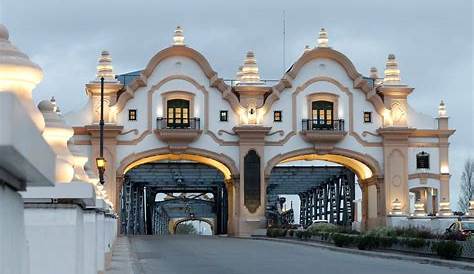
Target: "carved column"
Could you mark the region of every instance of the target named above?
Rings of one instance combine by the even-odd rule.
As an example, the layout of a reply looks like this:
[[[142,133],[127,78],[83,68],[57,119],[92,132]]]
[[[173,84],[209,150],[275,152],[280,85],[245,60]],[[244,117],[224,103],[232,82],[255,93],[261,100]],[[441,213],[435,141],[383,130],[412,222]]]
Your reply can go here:
[[[265,135],[270,131],[271,127],[265,127],[257,125],[244,125],[233,128],[240,138],[239,142],[240,148],[240,178],[239,191],[242,195],[239,195],[239,212],[238,235],[249,235],[257,233],[264,233],[258,229],[264,229],[266,225],[265,210],[266,206],[266,186],[264,174],[264,169],[265,165],[264,158],[264,143]]]
[[[393,203],[398,200],[400,203],[400,213],[404,215],[408,214],[409,210],[408,168],[408,138],[414,131],[415,129],[390,127],[388,128],[379,129],[378,132],[383,136],[384,162],[384,178],[385,200],[383,207],[385,207],[385,213],[391,213]]]

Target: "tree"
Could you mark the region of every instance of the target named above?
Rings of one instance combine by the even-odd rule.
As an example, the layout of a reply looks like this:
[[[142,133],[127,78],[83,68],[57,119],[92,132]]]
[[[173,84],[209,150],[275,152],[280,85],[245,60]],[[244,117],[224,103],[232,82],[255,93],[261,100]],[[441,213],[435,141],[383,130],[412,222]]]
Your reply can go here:
[[[176,228],[176,234],[197,234],[197,231],[193,224],[190,222],[186,222],[188,223],[180,223]]]
[[[470,201],[474,199],[474,159],[467,159],[464,166],[464,170],[462,174],[458,205],[459,205],[460,211],[465,213],[469,211]]]

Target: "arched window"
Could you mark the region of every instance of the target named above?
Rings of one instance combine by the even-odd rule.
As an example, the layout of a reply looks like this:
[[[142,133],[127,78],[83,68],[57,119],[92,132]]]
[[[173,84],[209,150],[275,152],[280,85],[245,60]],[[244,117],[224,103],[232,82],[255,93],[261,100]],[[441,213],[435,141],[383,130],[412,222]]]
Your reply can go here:
[[[332,129],[333,125],[334,113],[334,103],[329,101],[313,101],[312,104],[312,125],[313,129]]]
[[[416,155],[416,163],[417,169],[428,169],[430,168],[429,155],[429,154],[423,151]]]
[[[248,210],[252,213],[256,212],[261,203],[260,200],[261,186],[260,171],[260,158],[255,150],[250,150],[244,158],[244,203]]]
[[[167,101],[167,126],[170,128],[186,128],[190,126],[189,119],[189,112],[190,104],[188,100],[180,99],[173,99]]]

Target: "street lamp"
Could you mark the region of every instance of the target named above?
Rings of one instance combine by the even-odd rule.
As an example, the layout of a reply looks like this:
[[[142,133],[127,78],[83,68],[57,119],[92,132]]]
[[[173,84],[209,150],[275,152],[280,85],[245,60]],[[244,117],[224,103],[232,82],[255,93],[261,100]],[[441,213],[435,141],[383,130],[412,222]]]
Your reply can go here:
[[[100,102],[100,115],[99,128],[100,132],[99,147],[99,156],[96,160],[96,165],[99,172],[99,180],[100,184],[104,185],[104,174],[106,166],[106,161],[104,157],[103,158],[103,154],[104,122],[103,116],[104,106],[104,77],[101,77],[100,82],[101,80]]]

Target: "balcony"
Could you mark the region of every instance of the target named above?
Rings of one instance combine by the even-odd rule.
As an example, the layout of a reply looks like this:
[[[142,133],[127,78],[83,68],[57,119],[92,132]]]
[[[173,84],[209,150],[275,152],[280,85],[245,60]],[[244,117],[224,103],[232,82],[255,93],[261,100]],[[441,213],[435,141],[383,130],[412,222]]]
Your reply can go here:
[[[314,119],[302,119],[302,129],[301,134],[303,138],[308,142],[315,144],[322,143],[335,143],[341,141],[347,133],[344,126],[344,119],[333,120],[329,123],[318,123],[318,120]]]
[[[155,133],[158,139],[171,145],[185,145],[194,141],[201,135],[202,131],[200,128],[200,118],[194,118],[184,119],[177,124],[176,119],[172,120],[173,119],[159,117],[156,121],[156,128]]]

